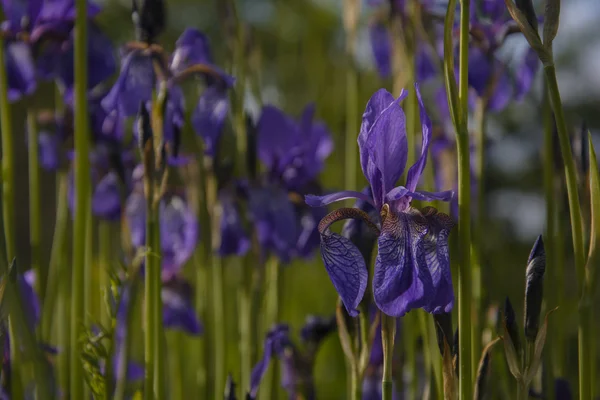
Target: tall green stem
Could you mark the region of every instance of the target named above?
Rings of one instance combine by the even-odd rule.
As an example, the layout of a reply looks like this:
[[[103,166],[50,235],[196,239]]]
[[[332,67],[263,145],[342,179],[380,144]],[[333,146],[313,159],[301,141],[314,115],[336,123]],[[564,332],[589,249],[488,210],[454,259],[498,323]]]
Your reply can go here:
[[[577,184],[576,171],[561,100],[554,65],[546,65],[544,69],[549,94],[555,117],[562,157],[564,162],[565,173],[572,231],[575,265],[580,291],[583,287],[585,262],[583,229]],[[581,340],[590,335],[588,331],[589,326],[581,309],[580,310],[578,331],[579,343],[579,375],[580,399],[590,399],[591,378],[589,368],[591,364],[589,351],[585,347],[585,343]]]
[[[250,255],[246,255],[241,261],[240,279],[242,280],[239,285],[240,287],[238,292],[240,345],[240,361],[241,377],[240,381],[242,390],[247,390],[250,386],[250,376],[253,362],[252,357],[253,346],[252,311],[253,307],[252,300],[252,266],[256,264],[250,264]]]
[[[85,386],[79,350],[79,338],[80,328],[85,319],[84,300],[84,277],[86,241],[86,227],[90,198],[90,176],[87,91],[87,0],[76,0],[75,40],[74,45],[74,64],[75,96],[74,100],[75,134],[75,208],[73,242],[72,279],[71,328],[70,365],[71,373],[69,397],[74,399],[83,398]]]
[[[98,251],[100,292],[99,304],[100,304],[99,312],[100,320],[103,326],[108,326],[110,319],[107,307],[105,306],[104,297],[105,293],[109,290],[111,269],[113,249],[112,245],[113,241],[112,233],[113,227],[111,222],[106,220],[100,220],[98,223]]]
[[[266,267],[266,313],[262,331],[266,334],[275,323],[279,322],[280,318],[280,310],[279,306],[281,286],[280,277],[280,266],[279,261],[276,257],[272,256],[267,260]],[[266,399],[276,398],[279,386],[277,376],[279,371],[274,367],[278,364],[276,362],[273,368],[268,369],[265,381],[264,389],[261,393],[261,398]]]
[[[483,219],[484,201],[484,175],[485,123],[486,99],[480,97],[477,101],[474,117],[475,121],[476,161],[477,193],[477,219],[474,226],[475,232],[472,245],[473,250],[474,260],[472,267],[472,312],[471,335],[471,369],[474,374],[477,369],[482,348],[481,339],[481,300],[482,295],[481,278],[482,252],[482,239],[484,235],[484,223]]]
[[[393,396],[392,361],[396,327],[396,322],[395,318],[386,315],[382,313],[381,317],[382,341],[383,355],[384,359],[383,361],[382,384],[382,400],[391,400]]]
[[[0,80],[0,127],[1,133],[2,155],[1,165],[2,171],[2,213],[4,228],[5,247],[7,259],[6,261],[10,263],[16,254],[15,234],[14,201],[14,165],[12,119],[11,109],[8,97],[7,75],[5,55],[4,50],[5,46],[4,39],[0,37]]]
[[[165,338],[164,333],[162,307],[162,278],[161,273],[162,269],[161,254],[159,208],[158,203],[155,203],[152,218],[155,224],[152,237],[153,267],[152,277],[154,286],[153,309],[154,334],[155,344],[154,342],[156,361],[154,367],[155,393],[156,399],[163,399],[166,394],[165,389],[165,367],[164,342]]]
[[[41,232],[41,207],[39,166],[38,145],[38,136],[35,110],[29,109],[27,115],[28,153],[29,185],[29,193],[30,243],[31,267],[36,273],[37,280],[36,281],[37,291],[40,299],[44,300],[47,278],[47,269],[41,267],[40,250],[41,242],[40,238]]]
[[[559,279],[557,268],[560,264],[555,258],[556,210],[555,176],[554,157],[554,121],[551,110],[547,90],[544,93],[543,110],[544,136],[543,167],[544,181],[544,189],[546,209],[546,222],[545,239],[546,263],[548,286],[549,290],[545,291],[549,308],[558,307],[558,291],[562,290],[562,285]],[[548,372],[548,385],[552,394],[556,370],[556,366],[560,362],[560,356],[558,352],[559,346],[554,346],[553,343],[559,344],[560,335],[557,333],[564,328],[564,324],[560,323],[560,314],[562,310],[558,309],[553,319],[548,320],[552,329],[549,330],[555,334],[547,336],[547,345],[550,355],[550,368],[545,368]]]
[[[356,48],[358,15],[360,10],[360,1],[356,0],[344,0],[344,25],[346,36],[346,57],[347,61],[346,78],[346,112],[345,135],[345,151],[344,155],[345,167],[344,172],[345,188],[349,190],[356,188],[357,170],[358,162],[357,153],[358,118],[358,76],[354,60]]]
[[[468,54],[470,10],[470,0],[461,0],[460,15],[459,68],[459,127],[457,134],[458,164],[458,188],[459,218],[458,224],[459,244],[459,253],[460,261],[458,275],[458,314],[459,336],[459,394],[461,400],[471,400],[473,387],[471,345],[471,308],[472,304],[471,267],[470,257],[471,247],[471,217],[470,196],[471,198],[469,136],[467,127],[468,115]]]

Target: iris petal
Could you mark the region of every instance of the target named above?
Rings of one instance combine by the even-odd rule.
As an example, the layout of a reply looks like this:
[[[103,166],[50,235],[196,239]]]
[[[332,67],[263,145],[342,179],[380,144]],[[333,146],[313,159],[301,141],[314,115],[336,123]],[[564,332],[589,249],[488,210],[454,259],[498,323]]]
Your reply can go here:
[[[363,298],[366,289],[368,278],[368,273],[364,258],[357,247],[348,239],[338,234],[327,231],[321,235],[321,252],[323,261],[331,280],[347,310],[350,316],[354,317],[358,315],[357,307]]]
[[[217,149],[217,145],[225,120],[229,111],[229,105],[227,93],[224,89],[217,85],[213,85],[204,90],[198,101],[197,105],[193,113],[191,122],[195,132],[204,139],[205,151],[208,155],[215,156]]]
[[[419,158],[409,170],[407,176],[407,182],[406,186],[409,190],[414,192],[417,186],[418,182],[427,163],[428,151],[432,133],[432,128],[431,121],[427,115],[419,89],[418,83],[415,83],[415,88],[419,106],[419,111],[422,128],[422,137],[421,154]]]
[[[379,22],[377,22],[370,25],[369,30],[369,36],[374,59],[380,77],[387,78],[391,75],[391,41],[389,32],[385,25]]]
[[[428,305],[432,289],[431,276],[425,265],[419,265],[416,255],[419,244],[426,233],[426,221],[419,211],[410,208],[407,212],[399,213],[390,212],[385,219],[378,242],[379,250],[376,261],[373,282],[373,290],[375,302],[380,309],[388,315],[396,317],[402,316],[412,309]]]
[[[339,201],[356,198],[364,201],[374,206],[373,200],[366,194],[360,192],[354,191],[342,191],[322,196],[310,195],[306,195],[305,198],[307,204],[312,207],[319,207],[327,205],[337,201]]]

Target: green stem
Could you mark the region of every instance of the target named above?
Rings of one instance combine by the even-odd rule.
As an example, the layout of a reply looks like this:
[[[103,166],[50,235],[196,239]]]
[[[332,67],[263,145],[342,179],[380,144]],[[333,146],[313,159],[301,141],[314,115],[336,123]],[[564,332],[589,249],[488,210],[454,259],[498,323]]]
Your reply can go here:
[[[273,325],[279,322],[280,316],[279,304],[281,287],[280,282],[280,267],[279,261],[276,257],[272,256],[267,260],[266,267],[266,304],[267,308],[262,331],[265,335],[271,329]],[[276,367],[277,363],[274,363],[272,368],[268,370],[265,379],[264,389],[259,396],[263,399],[271,399],[276,397],[279,389],[278,375],[278,371]]]
[[[0,122],[2,153],[1,167],[2,187],[2,216],[4,227],[5,248],[7,260],[9,264],[16,255],[15,233],[14,192],[14,154],[12,122],[12,116],[10,104],[8,98],[8,92],[6,62],[4,49],[5,47],[4,39],[0,38],[0,80]]]
[[[414,317],[415,313],[412,313],[404,317],[404,321],[408,322],[403,327],[403,334],[401,339],[404,352],[403,379],[402,383],[406,385],[405,390],[408,398],[416,398],[418,387],[417,376],[416,351],[415,347],[416,343],[416,333],[415,331],[417,327],[416,321]]]
[[[591,304],[580,304],[579,309],[578,340],[578,349],[579,369],[580,373],[579,380],[579,399],[592,399],[592,391],[593,379],[589,379],[592,377],[590,373],[591,371],[592,360],[590,344],[594,341],[592,334],[592,319]],[[583,371],[586,376],[581,376]]]
[[[112,235],[113,227],[111,221],[101,220],[98,223],[98,250],[99,266],[98,270],[100,286],[100,306],[99,311],[100,321],[103,326],[108,327],[110,323],[110,316],[104,300],[105,299],[105,295],[110,289],[110,278],[113,249],[113,239]]]
[[[565,173],[572,231],[572,237],[576,270],[580,291],[583,287],[585,262],[583,229],[577,184],[575,164],[573,159],[567,127],[561,100],[554,65],[544,66],[545,75],[552,107],[555,117],[562,157],[564,162]],[[580,320],[579,325],[579,375],[580,399],[590,399],[589,394],[592,378],[589,374],[590,354],[581,340],[590,334],[586,330],[587,322]]]
[[[383,360],[382,385],[382,400],[391,400],[393,396],[392,364],[394,343],[396,327],[396,322],[395,318],[386,315],[382,313],[381,316],[382,342],[384,362]]]
[[[356,189],[357,183],[357,175],[358,157],[357,147],[358,123],[359,118],[358,111],[358,75],[355,64],[354,59],[357,37],[357,16],[354,15],[358,12],[359,2],[356,0],[345,0],[344,5],[346,40],[346,57],[347,61],[346,78],[346,104],[345,143],[344,163],[345,161],[344,187],[348,190]]]
[[[151,239],[152,241],[153,263],[152,280],[154,297],[152,299],[154,330],[153,336],[155,341],[154,345],[155,356],[154,373],[155,397],[162,400],[166,394],[164,385],[165,383],[165,363],[163,347],[165,338],[164,333],[162,310],[162,299],[161,294],[162,290],[160,232],[159,207],[156,201],[152,210],[153,216],[151,217],[154,221],[154,228]]]
[[[358,366],[352,367],[351,384],[351,400],[362,400],[362,378]]]
[[[155,398],[154,390],[155,386],[154,380],[154,376],[156,360],[156,334],[155,323],[156,314],[154,308],[155,303],[154,299],[158,295],[155,291],[156,288],[154,282],[157,272],[160,280],[160,270],[156,267],[153,244],[154,233],[157,228],[157,222],[154,218],[155,213],[151,210],[154,208],[153,200],[154,196],[154,185],[149,176],[149,172],[146,172],[147,178],[146,189],[146,226],[145,287],[144,304],[146,321],[144,349],[145,359],[145,373],[144,394],[146,400],[151,400]],[[151,163],[145,163],[146,167]]]
[[[474,117],[475,121],[476,163],[477,195],[477,219],[474,226],[475,230],[472,246],[473,250],[474,260],[472,267],[472,312],[471,335],[471,369],[474,374],[478,368],[479,360],[482,349],[481,338],[481,311],[482,291],[481,282],[482,246],[481,242],[484,235],[484,214],[483,212],[485,203],[484,198],[484,172],[485,126],[486,99],[482,98],[478,98]]]
[[[85,285],[84,277],[86,242],[86,227],[90,198],[90,174],[88,125],[87,74],[87,0],[76,0],[75,40],[74,45],[74,70],[75,92],[74,102],[75,134],[75,166],[74,171],[75,179],[75,208],[73,242],[72,279],[71,328],[70,365],[71,373],[69,397],[73,399],[84,398],[85,388],[82,366],[80,361],[79,342],[80,326],[85,322],[85,311],[84,307],[85,297],[84,289]]]
[[[253,307],[252,302],[252,269],[253,265],[249,261],[249,254],[243,258],[239,259],[241,266],[239,288],[238,296],[239,302],[239,319],[240,341],[240,363],[241,377],[240,382],[242,390],[247,390],[250,386],[250,376],[253,364],[252,355],[252,344],[253,340],[252,327],[252,311]]]
[[[548,290],[544,292],[547,298],[547,303],[550,309],[559,305],[558,300],[558,293],[563,286],[558,278],[558,273],[557,269],[560,264],[555,258],[556,207],[554,157],[554,141],[553,137],[554,129],[554,121],[548,97],[547,89],[544,93],[543,110],[544,135],[543,170],[544,178],[544,189],[546,209],[546,224],[545,237],[546,265],[548,285]],[[548,374],[547,382],[550,394],[554,393],[554,384],[556,369],[555,365],[560,362],[560,356],[558,352],[559,346],[553,345],[558,343],[559,336],[558,332],[564,329],[564,325],[559,322],[559,315],[555,315],[549,320],[550,330],[554,334],[547,337],[547,346],[550,359],[550,368],[544,368]],[[560,314],[560,310],[555,314]]]
[[[529,398],[529,388],[527,384],[520,379],[518,380],[517,381],[517,394],[516,399],[519,400],[528,400]]]
[[[31,265],[32,269],[36,272],[36,281],[37,291],[40,299],[44,300],[47,278],[47,269],[41,267],[40,251],[41,249],[41,207],[39,166],[38,145],[38,136],[35,110],[29,109],[27,115],[28,153],[29,185],[30,243]]]
[[[120,349],[118,363],[120,374],[116,377],[115,400],[124,400],[125,398],[127,385],[127,374],[130,356],[132,323],[135,317],[138,304],[139,281],[138,276],[134,276],[131,278],[128,309],[125,330],[125,337],[121,344],[122,348]],[[137,270],[133,273],[137,275]]]
[[[226,376],[226,372],[225,368],[227,356],[225,343],[226,325],[224,297],[224,276],[222,265],[222,259],[215,255],[219,244],[220,238],[219,225],[221,216],[217,201],[217,184],[214,172],[212,169],[206,173],[206,204],[210,207],[211,219],[211,242],[212,246],[211,255],[212,260],[210,273],[212,282],[212,298],[213,314],[214,336],[214,387],[215,397],[219,397],[225,386]],[[206,164],[212,166],[211,161]]]
[[[470,199],[471,195],[470,172],[470,160],[469,137],[467,125],[468,115],[468,48],[469,40],[470,0],[461,0],[460,13],[459,70],[459,129],[457,131],[458,167],[458,187],[459,217],[458,225],[459,243],[459,253],[460,261],[458,275],[458,314],[459,336],[459,395],[461,400],[471,400],[473,386],[471,346],[471,308],[472,304],[471,267],[470,259],[471,245]]]

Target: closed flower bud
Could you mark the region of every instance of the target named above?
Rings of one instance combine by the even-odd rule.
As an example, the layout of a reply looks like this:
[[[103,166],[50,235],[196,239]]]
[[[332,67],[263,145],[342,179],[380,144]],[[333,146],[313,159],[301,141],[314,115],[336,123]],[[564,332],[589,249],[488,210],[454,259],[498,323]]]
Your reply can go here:
[[[153,43],[157,36],[161,34],[165,27],[166,16],[166,12],[163,0],[142,0],[143,2],[140,9],[138,8],[137,1],[133,0],[132,11],[132,17],[135,27],[137,40],[148,43]]]
[[[538,23],[532,0],[516,0],[516,5],[519,10],[524,14],[529,24],[533,29],[533,30],[537,31],[538,27]]]
[[[545,271],[545,263],[546,265],[545,252],[541,234],[536,241],[529,257],[526,272],[525,311],[525,335],[527,340],[533,342],[535,341],[539,328],[541,307],[543,298],[543,279]]]
[[[504,323],[507,331],[515,349],[519,354],[521,350],[521,345],[518,327],[514,310],[508,296],[505,301],[504,314]]]

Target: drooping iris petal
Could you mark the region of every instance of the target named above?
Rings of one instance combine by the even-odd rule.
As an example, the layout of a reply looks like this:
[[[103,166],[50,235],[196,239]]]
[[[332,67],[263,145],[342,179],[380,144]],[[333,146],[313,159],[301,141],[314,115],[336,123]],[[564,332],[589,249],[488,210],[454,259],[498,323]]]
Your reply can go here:
[[[418,84],[415,83],[415,88],[419,106],[419,112],[422,128],[422,137],[421,154],[415,163],[409,170],[407,176],[406,188],[414,192],[418,184],[419,180],[426,165],[429,149],[429,145],[432,133],[432,128],[431,121],[427,114],[423,103]]]
[[[206,154],[214,157],[216,154],[217,146],[229,109],[229,103],[227,93],[224,88],[217,85],[207,87],[200,97],[191,117],[192,125],[195,131],[204,141]]]
[[[9,101],[15,101],[34,92],[37,86],[35,75],[35,67],[33,57],[29,45],[23,42],[17,41],[7,41],[4,48],[7,72],[8,96]]]
[[[350,240],[360,251],[365,261],[372,259],[372,254],[377,238],[377,236],[364,220],[360,219],[348,219],[344,224],[342,231],[342,235]],[[359,199],[354,203],[354,207],[366,212],[372,221],[377,221],[379,218],[379,214],[372,204]],[[361,193],[370,193],[370,187],[366,186]]]
[[[374,60],[380,77],[387,78],[391,75],[391,58],[392,46],[389,32],[386,26],[380,22],[376,22],[369,25],[369,34]]]
[[[373,290],[375,302],[380,310],[388,315],[396,317],[402,316],[412,309],[429,304],[432,291],[431,275],[425,264],[418,262],[417,251],[427,230],[426,220],[419,211],[412,208],[400,213],[389,212],[383,223],[381,234],[378,240],[379,250],[376,260],[373,281]]]
[[[266,186],[268,187],[251,188],[250,193],[249,206],[250,216],[254,224],[258,241],[263,251],[272,251],[284,262],[288,262],[291,258],[295,250],[298,233],[298,229],[295,210],[293,205],[289,199],[286,191],[281,188],[274,186]]]
[[[160,203],[160,229],[162,257],[162,264],[164,272],[168,274],[176,272],[192,255],[198,241],[198,222],[196,217],[192,210],[186,203],[182,197],[176,195],[172,195]]]
[[[310,208],[305,206],[297,208],[298,222],[298,236],[296,244],[296,251],[297,255],[304,258],[311,257],[318,246],[320,242],[320,236],[317,227],[321,219],[327,215],[327,210],[323,207]]]
[[[306,319],[304,324],[301,329],[300,336],[303,342],[312,344],[313,345],[317,345],[323,341],[326,337],[337,329],[336,316],[324,317],[309,315]]]
[[[163,323],[166,328],[175,329],[179,329],[191,335],[202,335],[203,329],[195,311],[192,305],[192,294],[191,286],[186,282],[180,279],[173,279],[164,285],[161,291],[161,296],[163,304]]]
[[[264,343],[263,355],[261,359],[254,367],[251,373],[250,380],[250,386],[248,394],[252,399],[256,398],[259,386],[274,354],[274,349],[273,338],[271,332],[268,333]]]
[[[117,80],[107,95],[102,101],[102,105],[108,113],[118,108],[124,117],[135,116],[139,110],[140,103],[147,102],[151,100],[155,82],[155,73],[151,57],[142,51],[134,50],[125,56],[122,62],[121,71]]]
[[[432,207],[428,207],[423,210],[423,214],[427,221],[427,232],[417,250],[417,259],[420,264],[425,263],[431,274],[433,296],[428,304],[423,307],[426,311],[432,313],[451,312],[454,302],[454,296],[450,266],[448,238],[451,229],[454,224],[450,217],[444,214],[439,213]]]
[[[187,28],[176,41],[175,48],[171,58],[171,70],[177,73],[192,65],[201,63],[204,64],[212,64],[213,60],[211,54],[208,39],[205,34],[194,28]]]
[[[289,158],[289,153],[294,147],[299,135],[299,129],[293,120],[276,107],[268,105],[263,108],[257,127],[258,131],[257,144],[257,150],[259,158],[270,170],[278,168],[281,161]]]
[[[321,207],[330,204],[334,202],[339,201],[356,198],[368,203],[374,206],[373,199],[368,195],[364,193],[355,191],[342,191],[322,196],[310,195],[306,195],[305,198],[307,204],[313,207]]]
[[[484,51],[477,47],[470,47],[469,52],[469,69],[468,78],[469,86],[475,89],[479,97],[485,96],[488,85],[491,80],[493,61]]]
[[[501,111],[508,105],[513,98],[514,94],[514,83],[509,74],[506,66],[499,61],[496,60],[494,70],[494,89],[492,94],[488,100],[487,107],[488,111]]]
[[[359,249],[348,239],[340,235],[327,230],[326,232],[321,235],[321,253],[324,264],[332,282],[350,316],[356,317],[359,313],[357,308],[364,296],[368,279],[368,272],[365,261]]]
[[[242,217],[237,206],[236,206],[234,197],[230,194],[225,192],[219,196],[222,213],[221,212],[220,231],[221,235],[218,253],[221,257],[232,255],[243,256],[250,248],[250,240],[246,231],[243,225]]]
[[[119,180],[117,175],[113,172],[108,172],[94,187],[92,197],[92,211],[94,215],[104,219],[113,220],[118,220],[121,214],[121,197],[119,187]]]

